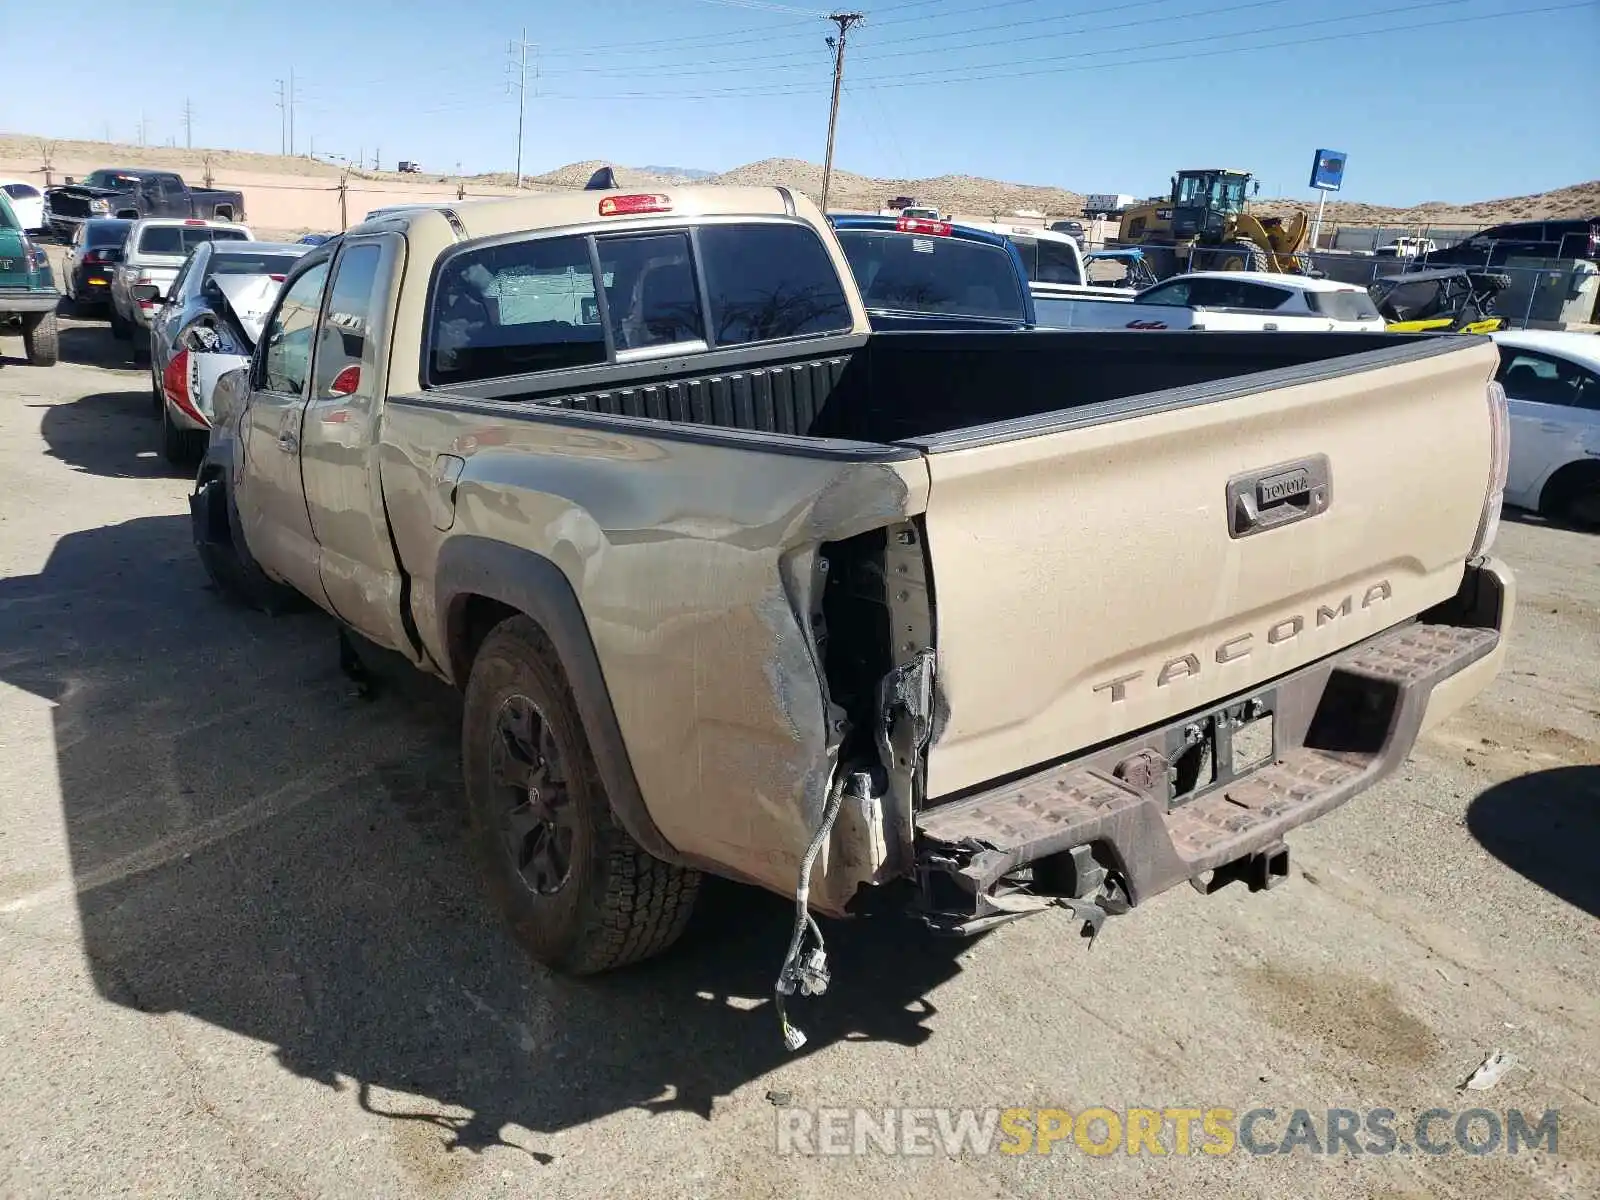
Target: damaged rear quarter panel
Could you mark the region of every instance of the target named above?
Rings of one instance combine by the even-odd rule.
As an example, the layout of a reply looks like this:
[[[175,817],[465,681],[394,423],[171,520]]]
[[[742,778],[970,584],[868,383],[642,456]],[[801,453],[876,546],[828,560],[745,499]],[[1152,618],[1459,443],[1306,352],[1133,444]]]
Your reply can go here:
[[[832,765],[825,687],[808,621],[816,547],[916,515],[926,505],[926,470],[920,457],[853,444],[853,455],[797,439],[719,436],[623,418],[575,423],[526,407],[467,400],[458,405],[393,398],[388,408],[383,471],[384,491],[402,560],[412,578],[413,613],[438,662],[450,661],[443,640],[443,604],[433,585],[440,548],[448,537],[470,535],[533,551],[553,562],[569,581],[582,608],[640,792],[660,833],[681,855],[791,895],[799,861],[821,815]],[[879,864],[857,846],[840,849],[838,831],[814,878],[812,905],[837,912]],[[434,528],[440,500],[430,472],[436,451],[464,458],[450,531]]]

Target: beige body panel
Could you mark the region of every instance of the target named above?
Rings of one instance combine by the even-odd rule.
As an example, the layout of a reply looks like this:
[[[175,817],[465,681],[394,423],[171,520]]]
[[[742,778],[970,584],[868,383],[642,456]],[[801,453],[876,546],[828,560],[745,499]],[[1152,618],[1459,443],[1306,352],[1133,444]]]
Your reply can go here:
[[[798,615],[809,612],[815,551],[820,544],[895,522],[921,510],[927,487],[923,462],[855,463],[652,435],[646,422],[602,433],[563,424],[391,403],[387,416],[385,490],[401,558],[412,576],[415,618],[436,662],[449,662],[434,574],[447,538],[477,536],[534,552],[559,567],[580,603],[636,778],[656,827],[677,852],[773,889],[793,893],[799,861],[820,819],[836,745],[811,632]],[[861,849],[872,840],[835,837],[849,852],[829,854],[817,870],[813,904],[838,911],[861,883],[878,878],[884,860]],[[450,532],[435,529],[439,501],[427,465],[440,450],[465,458]]]
[[[1368,637],[1454,594],[1477,529],[1490,470],[1490,424],[1484,392],[1498,359],[1487,341],[1478,348],[1073,430],[931,455],[926,527],[935,586],[938,681],[951,717],[927,755],[927,793],[935,799],[1207,705]],[[1224,489],[1232,476],[1319,454],[1331,465],[1331,504],[1317,516],[1248,537],[1230,539]]]

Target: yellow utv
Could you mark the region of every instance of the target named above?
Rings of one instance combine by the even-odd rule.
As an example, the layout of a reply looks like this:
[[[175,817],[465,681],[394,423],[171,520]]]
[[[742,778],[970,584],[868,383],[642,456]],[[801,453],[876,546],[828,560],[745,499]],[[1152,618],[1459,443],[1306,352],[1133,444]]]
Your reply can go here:
[[[1378,279],[1368,290],[1391,332],[1433,332],[1488,333],[1506,328],[1505,319],[1494,313],[1495,297],[1511,285],[1509,275],[1455,267],[1415,271]]]

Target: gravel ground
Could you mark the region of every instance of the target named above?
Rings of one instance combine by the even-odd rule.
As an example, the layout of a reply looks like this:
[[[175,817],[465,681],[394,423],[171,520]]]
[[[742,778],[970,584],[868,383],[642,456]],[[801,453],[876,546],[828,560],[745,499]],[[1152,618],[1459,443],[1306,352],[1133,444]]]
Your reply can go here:
[[[99,322],[66,322],[60,367],[29,369],[8,338],[0,379],[0,890],[0,1196],[48,1196],[1060,1196],[1481,1197],[1600,1195],[1600,690],[1599,537],[1508,520],[1498,547],[1523,588],[1508,667],[1491,692],[1425,742],[1402,774],[1293,837],[1293,879],[1267,894],[1173,892],[1108,927],[1089,951],[1064,913],[1033,916],[972,943],[935,940],[888,920],[831,929],[835,989],[796,1007],[812,1041],[796,1056],[782,1050],[768,990],[788,930],[782,902],[731,886],[715,887],[687,942],[659,963],[579,984],[527,967],[481,898],[464,850],[452,699],[425,685],[363,703],[337,672],[333,627],[316,613],[274,619],[229,608],[207,589],[188,542],[185,483],[159,459],[147,377]],[[823,1157],[777,1153],[778,1106],[1275,1108],[1255,1141],[1277,1143],[1293,1110],[1393,1108],[1407,1150],[1410,1117],[1426,1109],[1560,1110],[1558,1149],[1518,1153],[1087,1155],[1066,1138],[1050,1154]],[[1496,1047],[1519,1060],[1493,1091],[1459,1091],[1463,1079]]]

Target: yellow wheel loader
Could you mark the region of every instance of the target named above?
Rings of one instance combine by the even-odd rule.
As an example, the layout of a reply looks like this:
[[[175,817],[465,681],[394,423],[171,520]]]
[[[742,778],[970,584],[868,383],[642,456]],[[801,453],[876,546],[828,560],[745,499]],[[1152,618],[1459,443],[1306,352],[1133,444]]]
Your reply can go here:
[[[1253,177],[1247,172],[1217,168],[1180,171],[1173,177],[1170,196],[1127,207],[1122,213],[1117,243],[1144,247],[1152,269],[1160,277],[1191,269],[1270,271],[1282,273],[1307,273],[1309,264],[1299,255],[1306,242],[1309,222],[1304,210],[1290,218],[1258,217],[1248,211],[1247,189]]]

